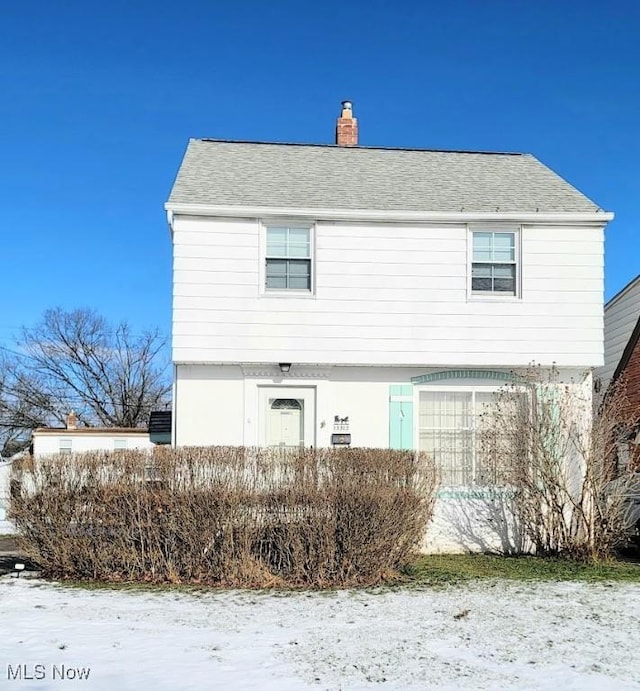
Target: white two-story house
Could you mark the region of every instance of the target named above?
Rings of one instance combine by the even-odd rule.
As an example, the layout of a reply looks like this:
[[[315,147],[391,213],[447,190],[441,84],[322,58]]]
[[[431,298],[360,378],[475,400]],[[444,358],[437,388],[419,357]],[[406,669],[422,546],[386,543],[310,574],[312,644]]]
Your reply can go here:
[[[590,370],[603,363],[603,231],[611,216],[530,154],[367,147],[357,145],[357,122],[347,101],[337,122],[335,145],[309,145],[191,139],[166,206],[174,247],[173,285],[174,445],[283,445],[328,446],[334,444],[428,450],[438,462],[445,486],[472,487],[487,482],[474,446],[474,421],[480,408],[513,371],[534,362],[545,367],[557,365],[566,381],[590,391]]]

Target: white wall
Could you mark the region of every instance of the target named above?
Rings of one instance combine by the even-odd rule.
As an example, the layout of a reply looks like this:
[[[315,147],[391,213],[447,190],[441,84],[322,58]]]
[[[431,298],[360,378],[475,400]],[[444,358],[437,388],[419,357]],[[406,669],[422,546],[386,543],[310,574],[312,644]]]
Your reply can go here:
[[[72,452],[81,452],[95,450],[115,450],[115,440],[125,439],[127,443],[127,448],[153,448],[154,444],[150,441],[148,432],[144,431],[139,433],[126,432],[118,433],[107,431],[102,432],[60,429],[53,431],[33,431],[33,450],[34,456],[56,453],[60,451],[60,440],[72,439]]]
[[[595,373],[600,379],[605,390],[618,365],[633,330],[640,316],[640,277],[638,277],[617,295],[605,306],[604,315],[604,366]]]
[[[298,298],[264,293],[261,289],[260,223],[254,219],[213,219],[179,216],[174,221],[173,357],[175,362],[276,362],[350,364],[454,365],[461,362],[474,366],[515,366],[536,363],[588,367],[602,364],[603,228],[532,226],[522,227],[522,298],[474,298],[468,295],[467,257],[469,232],[466,225],[364,224],[319,222],[315,230],[315,294]]]
[[[173,421],[175,430],[174,443],[179,446],[186,445],[242,445],[244,423],[243,408],[243,377],[241,369],[236,366],[221,368],[217,367],[184,365],[176,368],[174,386]]]
[[[261,429],[265,421],[261,405],[260,390],[265,387],[273,390],[282,389],[284,397],[291,397],[291,389],[297,387],[302,391],[313,390],[315,427],[312,439],[306,440],[309,445],[324,447],[330,445],[334,416],[349,417],[352,446],[387,448],[389,444],[389,406],[390,386],[394,384],[410,384],[413,377],[438,372],[443,368],[293,366],[287,376],[280,373],[277,366],[197,365],[177,365],[176,370],[174,412],[176,432],[175,445],[262,445]],[[567,382],[583,382],[585,375],[590,383],[591,377],[582,369],[564,368],[560,373],[561,380]],[[431,388],[448,388],[453,382],[432,383]],[[502,382],[481,380],[481,384],[497,388]],[[590,396],[589,386],[582,384],[582,396]],[[453,385],[465,385],[465,380],[454,380]]]
[[[10,492],[10,484],[11,462],[0,459],[0,534],[6,534],[13,533],[15,529],[12,523],[7,520],[6,515],[8,509]]]

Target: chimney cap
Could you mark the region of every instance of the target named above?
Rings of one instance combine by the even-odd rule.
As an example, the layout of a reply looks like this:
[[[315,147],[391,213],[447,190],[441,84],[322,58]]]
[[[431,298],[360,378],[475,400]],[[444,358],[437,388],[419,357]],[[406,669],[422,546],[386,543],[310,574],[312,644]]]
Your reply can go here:
[[[343,109],[352,110],[353,105],[351,101],[349,100],[344,100],[343,102],[342,100],[342,105]]]

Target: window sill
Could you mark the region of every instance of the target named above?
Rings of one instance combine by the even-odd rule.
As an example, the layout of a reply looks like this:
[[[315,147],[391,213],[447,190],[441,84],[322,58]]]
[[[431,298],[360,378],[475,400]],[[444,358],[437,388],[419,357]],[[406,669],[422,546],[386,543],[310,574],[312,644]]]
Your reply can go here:
[[[260,292],[260,298],[276,298],[280,299],[285,298],[308,299],[312,299],[316,297],[314,293],[310,291],[286,290],[271,290]]]
[[[477,293],[479,294],[468,294],[467,298],[467,302],[523,302],[522,296],[518,295],[506,295],[484,294]]]
[[[436,492],[436,498],[441,499],[467,499],[472,500],[483,499],[481,500],[512,498],[514,495],[514,490],[508,487],[496,486],[451,486],[442,488]]]

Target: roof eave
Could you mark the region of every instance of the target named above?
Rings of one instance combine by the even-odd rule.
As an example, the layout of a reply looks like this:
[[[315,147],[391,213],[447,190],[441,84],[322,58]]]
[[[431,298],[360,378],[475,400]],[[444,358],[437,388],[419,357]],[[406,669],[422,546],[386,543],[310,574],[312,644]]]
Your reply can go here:
[[[640,274],[630,281],[613,296],[605,305],[605,311],[611,308],[617,301],[634,288],[636,284],[640,281]]]
[[[148,435],[148,428],[122,428],[112,427],[106,428],[88,427],[84,427],[72,429],[62,427],[58,428],[50,427],[37,428],[32,430],[32,435],[60,435],[62,434],[71,436],[76,434],[85,435],[117,436],[132,435]]]
[[[523,223],[546,223],[576,225],[603,225],[614,219],[614,213],[601,210],[585,212],[446,212],[389,210],[345,209],[245,206],[217,205],[176,202],[169,201],[165,205],[169,226],[173,228],[173,219],[175,215],[264,218],[296,218],[308,220],[328,220],[433,222],[456,223],[505,221]]]

